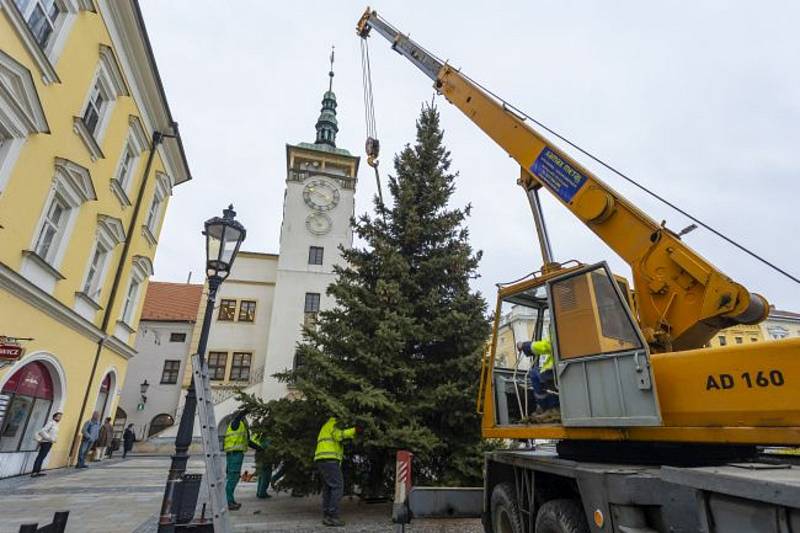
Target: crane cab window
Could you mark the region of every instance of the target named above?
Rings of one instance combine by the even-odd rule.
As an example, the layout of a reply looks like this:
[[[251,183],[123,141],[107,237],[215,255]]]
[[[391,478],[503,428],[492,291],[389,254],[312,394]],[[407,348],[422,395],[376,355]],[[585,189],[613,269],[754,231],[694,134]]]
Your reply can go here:
[[[549,337],[550,312],[545,286],[539,285],[499,299],[497,309],[497,320],[494,335],[494,365],[492,374],[495,404],[495,414],[498,425],[509,425],[527,423],[531,414],[536,411],[536,401],[533,395],[530,376],[532,369],[541,365],[541,358],[532,357],[517,348],[519,343],[540,341]],[[555,382],[550,386],[555,389]]]
[[[550,287],[557,340],[558,354],[560,360],[626,351],[643,348],[641,340],[631,318],[630,312],[615,286],[617,282],[611,278],[607,270],[601,266],[595,269],[551,282]]]

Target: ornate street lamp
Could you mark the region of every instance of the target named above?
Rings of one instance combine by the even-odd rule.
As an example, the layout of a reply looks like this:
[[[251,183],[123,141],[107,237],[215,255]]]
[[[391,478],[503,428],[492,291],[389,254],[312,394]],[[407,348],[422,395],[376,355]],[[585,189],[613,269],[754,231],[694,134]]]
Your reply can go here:
[[[230,273],[235,259],[240,247],[246,236],[246,230],[242,224],[235,220],[235,213],[231,204],[223,213],[223,217],[213,217],[205,222],[203,234],[206,238],[206,269],[208,288],[206,305],[197,352],[201,366],[205,366],[205,355],[210,327],[212,321],[217,290]],[[192,440],[194,419],[196,410],[196,396],[194,379],[189,385],[177,435],[175,441],[175,453],[172,457],[171,468],[167,479],[158,528],[159,533],[176,531],[176,510],[174,505],[179,485],[185,472],[189,457],[187,452]],[[193,524],[192,532],[213,531],[213,524]],[[203,529],[204,525],[212,529]]]
[[[147,380],[146,378],[140,385],[140,390],[142,402],[143,404],[146,403],[147,399],[146,395],[147,391],[148,390],[150,385]]]

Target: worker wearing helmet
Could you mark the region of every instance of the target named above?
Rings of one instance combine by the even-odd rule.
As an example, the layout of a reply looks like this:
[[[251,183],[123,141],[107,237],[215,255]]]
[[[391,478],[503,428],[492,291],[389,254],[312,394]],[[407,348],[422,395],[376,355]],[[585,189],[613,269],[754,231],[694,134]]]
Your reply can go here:
[[[557,394],[551,390],[555,387],[554,368],[554,360],[551,339],[547,337],[541,340],[530,342],[517,342],[517,349],[526,355],[534,359],[528,374],[536,406],[536,410],[532,420],[540,423],[560,421],[559,399]]]
[[[323,484],[322,494],[323,524],[327,526],[342,527],[344,523],[339,516],[339,503],[343,493],[344,485],[341,464],[343,457],[343,441],[347,439],[353,439],[357,433],[361,433],[361,428],[357,426],[345,429],[341,429],[336,418],[331,416],[322,427],[318,435],[314,459],[315,464],[320,474]]]

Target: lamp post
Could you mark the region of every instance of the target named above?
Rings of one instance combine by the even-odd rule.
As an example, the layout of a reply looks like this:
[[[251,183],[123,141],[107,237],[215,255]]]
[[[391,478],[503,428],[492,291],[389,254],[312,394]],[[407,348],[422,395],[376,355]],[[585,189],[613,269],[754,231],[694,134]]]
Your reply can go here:
[[[208,288],[206,305],[197,352],[201,366],[205,366],[205,354],[217,291],[222,282],[228,277],[241,244],[246,237],[246,230],[235,218],[236,214],[231,204],[223,213],[223,217],[214,217],[206,221],[203,234],[206,238],[206,269]],[[194,420],[196,409],[196,395],[194,379],[189,385],[177,435],[175,441],[175,453],[172,457],[171,465],[167,480],[160,515],[158,532],[175,532],[175,512],[173,505],[177,488],[186,469],[189,457],[188,450],[192,440]]]

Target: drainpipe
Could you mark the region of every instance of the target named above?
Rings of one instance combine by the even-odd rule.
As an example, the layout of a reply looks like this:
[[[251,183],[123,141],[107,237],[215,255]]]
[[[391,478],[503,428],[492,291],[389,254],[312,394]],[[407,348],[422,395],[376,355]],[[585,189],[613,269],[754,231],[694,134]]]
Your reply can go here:
[[[143,175],[143,180],[138,192],[129,224],[120,260],[118,263],[108,300],[107,305],[105,306],[101,328],[103,335],[98,342],[88,383],[83,398],[78,421],[72,439],[69,455],[68,465],[72,465],[76,449],[78,435],[82,427],[87,403],[92,389],[101,352],[109,336],[107,329],[111,319],[112,307],[117,295],[122,278],[123,269],[127,262],[145,192],[147,186],[154,157],[158,146],[162,143],[164,138],[177,138],[177,123],[172,122],[172,128],[175,134],[165,134],[155,130],[152,134],[150,148]],[[113,398],[111,390],[108,397]]]

